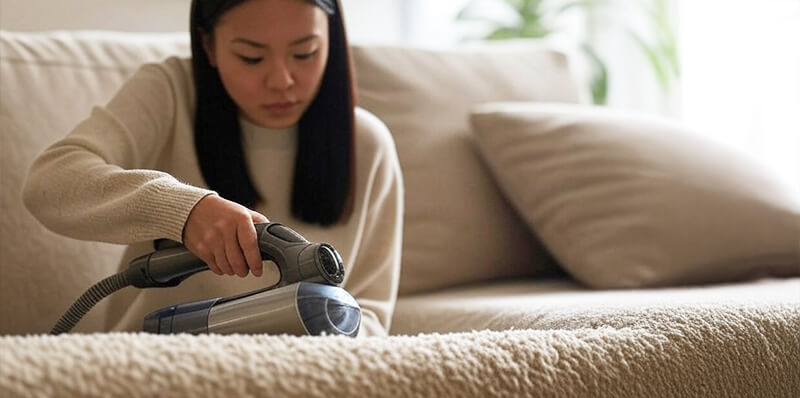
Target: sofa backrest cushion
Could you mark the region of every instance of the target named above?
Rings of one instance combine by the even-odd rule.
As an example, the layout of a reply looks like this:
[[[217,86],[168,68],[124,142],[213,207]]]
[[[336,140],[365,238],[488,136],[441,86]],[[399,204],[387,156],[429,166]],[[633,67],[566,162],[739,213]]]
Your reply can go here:
[[[552,265],[546,252],[504,199],[478,153],[470,132],[469,111],[474,104],[496,100],[577,102],[580,97],[566,55],[541,42],[533,41],[517,41],[450,50],[426,50],[417,48],[385,47],[354,48],[353,55],[357,77],[359,105],[374,113],[387,124],[395,139],[406,188],[403,260],[400,288],[401,295],[498,278],[538,274]]]

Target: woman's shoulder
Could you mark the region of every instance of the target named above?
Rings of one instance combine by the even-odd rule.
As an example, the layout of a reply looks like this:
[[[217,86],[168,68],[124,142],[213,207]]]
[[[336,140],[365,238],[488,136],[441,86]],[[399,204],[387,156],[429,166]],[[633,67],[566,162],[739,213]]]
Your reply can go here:
[[[153,69],[160,70],[167,79],[174,84],[178,84],[188,88],[193,88],[192,61],[190,57],[176,56],[170,56],[159,62],[144,65]]]
[[[169,96],[173,101],[181,103],[189,103],[194,100],[194,81],[192,77],[192,58],[172,56],[159,61],[144,63],[130,76],[126,84],[128,92],[140,96],[159,97]]]
[[[355,112],[356,140],[359,154],[370,153],[378,153],[388,150],[395,151],[395,143],[392,135],[386,124],[375,115],[364,108],[356,107]]]
[[[175,56],[170,56],[160,61],[145,63],[141,65],[138,69],[129,79],[139,85],[143,85],[152,86],[154,90],[162,91],[167,90],[174,91],[176,96],[186,98],[187,96],[192,99],[194,88],[192,72],[191,58]]]
[[[141,69],[159,70],[169,76],[179,76],[183,77],[185,76],[191,78],[192,70],[192,61],[190,57],[180,56],[170,56],[158,62],[151,62],[143,65]]]

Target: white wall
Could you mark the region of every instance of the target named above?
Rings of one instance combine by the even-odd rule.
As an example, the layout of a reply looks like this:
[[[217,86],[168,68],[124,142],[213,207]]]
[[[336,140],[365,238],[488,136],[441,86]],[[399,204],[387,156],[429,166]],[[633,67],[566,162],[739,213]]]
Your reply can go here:
[[[800,193],[800,43],[800,0],[707,0],[699,1],[683,0],[681,4],[681,53],[683,73],[683,120],[708,136],[736,147],[760,159]]]
[[[404,41],[408,35],[405,24],[408,18],[407,9],[404,2],[410,0],[341,0],[346,22],[349,40],[354,43],[395,43]]]
[[[67,29],[94,29],[139,32],[184,32],[188,30],[188,25],[190,0],[0,0],[0,29],[27,31]],[[350,37],[353,42],[395,42],[403,40],[407,35],[402,24],[406,19],[402,0],[342,0]]]
[[[188,31],[189,0],[0,0],[0,29],[29,31],[61,29],[91,29],[162,32],[167,31]]]

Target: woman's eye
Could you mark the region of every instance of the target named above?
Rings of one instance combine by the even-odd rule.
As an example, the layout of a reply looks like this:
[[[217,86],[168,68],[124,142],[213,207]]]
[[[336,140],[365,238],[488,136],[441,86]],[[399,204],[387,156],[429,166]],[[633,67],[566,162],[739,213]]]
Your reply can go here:
[[[244,63],[249,64],[255,64],[259,63],[262,59],[263,58],[257,57],[250,57],[242,56],[240,55],[239,57]]]
[[[306,60],[311,58],[315,55],[317,54],[318,50],[314,50],[314,51],[306,53],[295,54],[294,57],[299,60]]]

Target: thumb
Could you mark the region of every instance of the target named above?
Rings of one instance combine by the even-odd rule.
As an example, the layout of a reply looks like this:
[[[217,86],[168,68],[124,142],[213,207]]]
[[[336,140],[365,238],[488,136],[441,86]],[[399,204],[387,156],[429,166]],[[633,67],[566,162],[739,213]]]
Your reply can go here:
[[[270,221],[265,216],[255,211],[250,210],[251,215],[251,219],[252,219],[254,223],[267,223]]]

